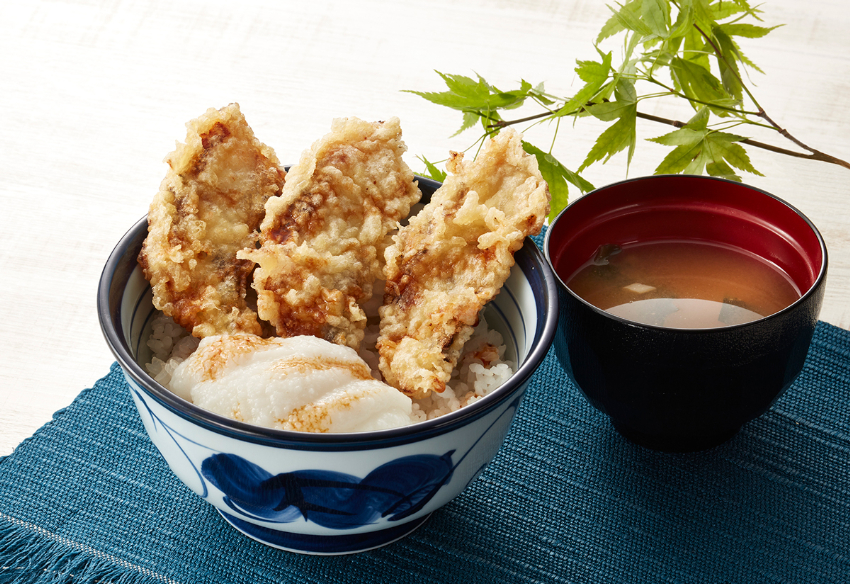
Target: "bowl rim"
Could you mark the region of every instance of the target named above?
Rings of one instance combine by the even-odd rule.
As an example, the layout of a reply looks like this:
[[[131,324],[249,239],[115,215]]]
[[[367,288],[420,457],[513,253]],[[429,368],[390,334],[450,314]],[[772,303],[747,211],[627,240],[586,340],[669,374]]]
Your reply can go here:
[[[685,335],[702,334],[719,334],[738,329],[757,325],[780,318],[805,302],[821,288],[826,278],[828,263],[828,256],[826,244],[820,232],[811,220],[797,208],[781,198],[760,188],[744,183],[718,177],[699,175],[669,174],[660,174],[629,178],[602,186],[591,191],[577,199],[561,210],[550,224],[545,236],[543,249],[546,261],[560,288],[576,300],[599,315],[624,325],[652,330],[673,332]],[[646,324],[626,319],[608,312],[594,305],[572,291],[554,268],[550,254],[550,238],[558,222],[573,205],[579,204],[588,197],[618,186],[634,182],[673,178],[671,179],[708,180],[726,183],[754,191],[773,199],[791,210],[807,224],[817,239],[823,257],[818,274],[811,286],[794,302],[773,314],[749,322],[721,327],[707,328],[680,328]]]
[[[448,432],[486,414],[511,397],[524,386],[538,368],[547,354],[557,329],[558,307],[558,291],[554,272],[542,252],[531,238],[527,237],[517,254],[528,254],[527,260],[539,279],[540,286],[531,285],[542,309],[542,320],[538,319],[533,338],[536,342],[524,361],[507,381],[487,395],[453,412],[428,420],[397,428],[368,432],[346,433],[310,433],[267,428],[233,420],[205,410],[179,397],[154,380],[132,356],[124,340],[120,323],[113,322],[110,306],[110,293],[116,270],[132,247],[140,244],[140,231],[147,231],[147,216],[143,216],[125,233],[110,254],[100,276],[97,294],[97,309],[100,326],[107,344],[124,372],[148,395],[165,408],[194,425],[243,441],[294,449],[321,450],[362,450],[412,442]],[[442,183],[416,175],[420,185],[436,190]]]

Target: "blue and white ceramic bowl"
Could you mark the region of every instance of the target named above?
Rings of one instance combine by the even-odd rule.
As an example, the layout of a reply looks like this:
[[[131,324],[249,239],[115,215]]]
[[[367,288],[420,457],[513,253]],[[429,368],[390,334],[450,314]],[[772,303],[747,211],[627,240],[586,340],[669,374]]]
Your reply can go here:
[[[147,433],[177,477],[201,498],[212,504],[229,523],[249,537],[278,548],[310,554],[340,554],[358,552],[387,544],[415,530],[431,513],[453,499],[480,474],[501,447],[531,377],[545,357],[557,327],[558,298],[553,273],[531,239],[515,255],[516,263],[501,293],[487,308],[488,323],[501,332],[519,367],[509,381],[485,397],[451,414],[407,427],[376,432],[341,434],[310,434],[257,427],[213,414],[181,399],[152,379],[141,365],[151,360],[146,344],[153,316],[152,293],[136,260],[147,231],[147,221],[143,218],[123,237],[107,261],[98,289],[98,313],[105,338],[120,364]],[[440,184],[419,178],[424,197],[428,197]]]

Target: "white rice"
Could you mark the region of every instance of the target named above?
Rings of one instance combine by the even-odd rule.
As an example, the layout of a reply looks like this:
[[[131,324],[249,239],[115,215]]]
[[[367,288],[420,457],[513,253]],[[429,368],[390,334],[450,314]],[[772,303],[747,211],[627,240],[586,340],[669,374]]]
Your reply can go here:
[[[155,380],[165,387],[169,387],[172,375],[177,366],[192,354],[199,344],[200,340],[192,336],[182,327],[175,323],[172,318],[158,312],[152,323],[152,332],[146,344],[151,349],[153,356],[151,362],[145,365],[148,372]]]
[[[422,421],[435,418],[457,410],[478,400],[503,384],[513,373],[515,369],[514,363],[504,359],[506,348],[502,336],[498,331],[490,329],[482,314],[479,319],[479,323],[470,339],[465,345],[458,366],[453,370],[451,379],[443,393],[432,392],[429,397],[419,400],[414,400],[413,413],[415,421]]]
[[[457,410],[482,398],[504,383],[513,373],[516,367],[513,362],[504,359],[506,348],[502,335],[498,331],[490,329],[482,313],[471,338],[465,345],[458,366],[453,370],[451,379],[443,393],[432,393],[429,397],[419,400],[413,400],[412,422],[429,420]],[[198,346],[199,340],[193,337],[169,317],[159,313],[152,322],[152,332],[147,344],[153,353],[152,361],[145,367],[154,379],[165,387],[169,387],[173,372]],[[378,340],[379,330],[377,311],[383,296],[378,289],[372,300],[363,307],[369,317],[359,355],[369,366],[375,378],[383,382],[378,366],[379,358],[375,346]]]

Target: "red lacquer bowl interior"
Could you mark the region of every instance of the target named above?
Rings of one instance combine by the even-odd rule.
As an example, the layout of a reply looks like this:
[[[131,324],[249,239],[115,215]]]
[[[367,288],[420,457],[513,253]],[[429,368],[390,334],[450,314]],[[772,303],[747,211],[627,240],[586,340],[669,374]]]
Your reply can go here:
[[[600,245],[607,243],[622,245],[655,240],[674,239],[698,240],[732,245],[755,254],[772,263],[787,274],[804,295],[815,283],[825,268],[825,248],[821,237],[808,219],[787,203],[763,191],[734,182],[697,176],[674,175],[633,179],[601,188],[576,201],[563,212],[550,227],[548,249],[551,263],[562,282],[566,282],[593,254]]]

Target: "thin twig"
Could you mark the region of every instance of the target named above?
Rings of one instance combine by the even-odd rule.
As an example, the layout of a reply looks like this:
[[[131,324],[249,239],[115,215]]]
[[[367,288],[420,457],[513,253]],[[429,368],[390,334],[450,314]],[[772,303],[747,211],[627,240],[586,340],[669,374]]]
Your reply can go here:
[[[543,118],[554,114],[547,112],[542,113],[514,120],[495,120],[492,124],[488,125],[489,128],[500,129],[513,125]]]

